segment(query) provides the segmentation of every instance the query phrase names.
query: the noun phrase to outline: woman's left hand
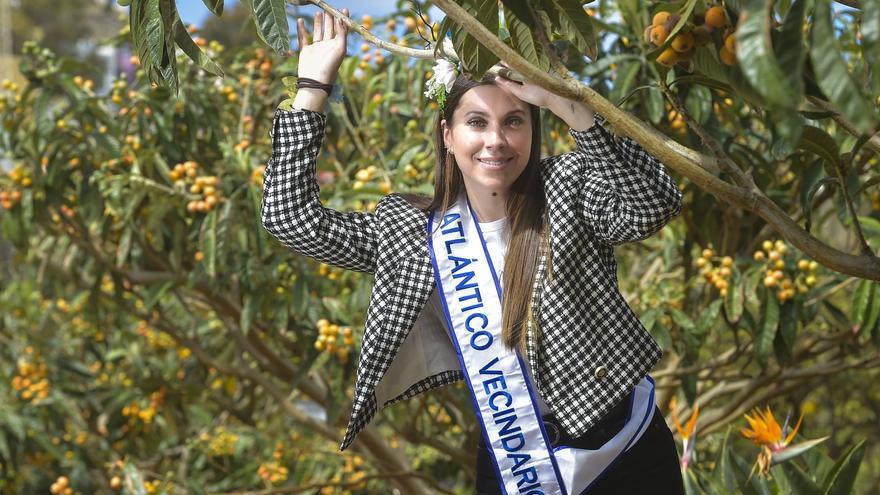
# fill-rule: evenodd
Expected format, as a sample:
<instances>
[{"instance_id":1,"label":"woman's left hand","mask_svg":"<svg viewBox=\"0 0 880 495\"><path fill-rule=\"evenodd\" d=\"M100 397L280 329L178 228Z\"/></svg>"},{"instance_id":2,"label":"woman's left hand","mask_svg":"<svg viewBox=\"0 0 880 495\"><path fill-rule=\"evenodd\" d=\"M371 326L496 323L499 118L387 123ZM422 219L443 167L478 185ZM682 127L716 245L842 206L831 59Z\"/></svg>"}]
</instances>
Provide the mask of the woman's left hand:
<instances>
[{"instance_id":1,"label":"woman's left hand","mask_svg":"<svg viewBox=\"0 0 880 495\"><path fill-rule=\"evenodd\" d=\"M521 100L534 105L547 108L558 117L565 121L573 130L582 131L592 127L595 121L593 111L582 103L559 96L552 93L540 86L525 82L521 84L511 80L498 76L495 80L498 85Z\"/></svg>"},{"instance_id":2,"label":"woman's left hand","mask_svg":"<svg viewBox=\"0 0 880 495\"><path fill-rule=\"evenodd\" d=\"M552 102L560 97L548 91L542 87L527 82L519 83L497 75L495 81L501 88L505 89L521 100L539 107L549 107Z\"/></svg>"}]
</instances>

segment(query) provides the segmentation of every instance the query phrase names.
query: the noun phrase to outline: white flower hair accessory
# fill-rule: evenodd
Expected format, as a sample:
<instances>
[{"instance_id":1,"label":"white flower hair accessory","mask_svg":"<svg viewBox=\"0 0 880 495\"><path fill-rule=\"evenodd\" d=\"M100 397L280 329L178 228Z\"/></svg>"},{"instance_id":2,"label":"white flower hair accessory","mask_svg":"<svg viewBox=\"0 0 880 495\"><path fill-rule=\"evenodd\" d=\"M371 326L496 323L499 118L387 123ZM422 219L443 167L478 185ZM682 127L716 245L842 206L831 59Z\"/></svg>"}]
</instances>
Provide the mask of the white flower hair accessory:
<instances>
[{"instance_id":1,"label":"white flower hair accessory","mask_svg":"<svg viewBox=\"0 0 880 495\"><path fill-rule=\"evenodd\" d=\"M432 76L426 83L426 90L424 94L427 98L436 100L442 112L445 104L446 97L451 90L454 82L457 76L458 71L455 65L447 60L441 58L436 61L432 71Z\"/></svg>"}]
</instances>

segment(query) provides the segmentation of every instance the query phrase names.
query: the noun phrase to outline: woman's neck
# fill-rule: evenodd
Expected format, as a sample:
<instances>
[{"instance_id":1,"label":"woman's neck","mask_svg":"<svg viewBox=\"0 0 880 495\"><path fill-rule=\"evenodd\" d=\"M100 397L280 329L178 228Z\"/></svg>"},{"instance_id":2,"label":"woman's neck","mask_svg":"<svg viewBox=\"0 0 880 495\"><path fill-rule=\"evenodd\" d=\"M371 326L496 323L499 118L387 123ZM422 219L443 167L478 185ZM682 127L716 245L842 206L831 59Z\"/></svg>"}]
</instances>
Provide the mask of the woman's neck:
<instances>
[{"instance_id":1,"label":"woman's neck","mask_svg":"<svg viewBox=\"0 0 880 495\"><path fill-rule=\"evenodd\" d=\"M505 217L507 214L506 206L507 200L507 195L500 192L487 192L477 191L475 192L467 192L468 199L479 223L485 223L495 221Z\"/></svg>"}]
</instances>

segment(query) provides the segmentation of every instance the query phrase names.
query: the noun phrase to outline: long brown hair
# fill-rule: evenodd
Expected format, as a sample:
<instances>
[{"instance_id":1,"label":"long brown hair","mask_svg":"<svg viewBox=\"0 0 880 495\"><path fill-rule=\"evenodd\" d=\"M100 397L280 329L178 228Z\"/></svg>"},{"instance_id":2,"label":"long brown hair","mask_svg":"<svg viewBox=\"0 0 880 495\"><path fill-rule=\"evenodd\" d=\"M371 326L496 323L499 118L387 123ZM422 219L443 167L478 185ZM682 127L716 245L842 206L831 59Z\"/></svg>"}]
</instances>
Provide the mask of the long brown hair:
<instances>
[{"instance_id":1,"label":"long brown hair","mask_svg":"<svg viewBox=\"0 0 880 495\"><path fill-rule=\"evenodd\" d=\"M539 107L529 104L532 132L532 139L529 160L525 169L512 185L506 207L510 237L505 263L502 303L502 340L508 349L518 348L522 350L526 349L526 323L531 317L531 298L539 257L546 246L547 206L545 193L540 174L541 131ZM464 189L463 177L452 155L447 153L441 122L445 119L448 124L452 122L452 116L463 95L473 87L494 84L494 80L475 81L459 74L447 96L443 111L438 113L435 128L435 148L437 156L434 179L434 198L415 194L401 194L408 202L422 211L445 211Z\"/></svg>"}]
</instances>

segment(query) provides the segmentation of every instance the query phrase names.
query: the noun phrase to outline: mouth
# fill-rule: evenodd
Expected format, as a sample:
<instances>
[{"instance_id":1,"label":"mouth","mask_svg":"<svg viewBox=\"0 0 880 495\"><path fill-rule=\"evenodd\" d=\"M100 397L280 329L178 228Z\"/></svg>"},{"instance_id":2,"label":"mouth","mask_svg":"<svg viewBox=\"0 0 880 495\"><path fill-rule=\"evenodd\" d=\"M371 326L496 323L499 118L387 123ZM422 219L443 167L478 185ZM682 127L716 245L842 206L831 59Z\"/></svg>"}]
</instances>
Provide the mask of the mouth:
<instances>
[{"instance_id":1,"label":"mouth","mask_svg":"<svg viewBox=\"0 0 880 495\"><path fill-rule=\"evenodd\" d=\"M509 157L507 158L476 158L476 161L480 163L487 168L494 169L499 169L504 167L508 165L513 159L513 157Z\"/></svg>"}]
</instances>

